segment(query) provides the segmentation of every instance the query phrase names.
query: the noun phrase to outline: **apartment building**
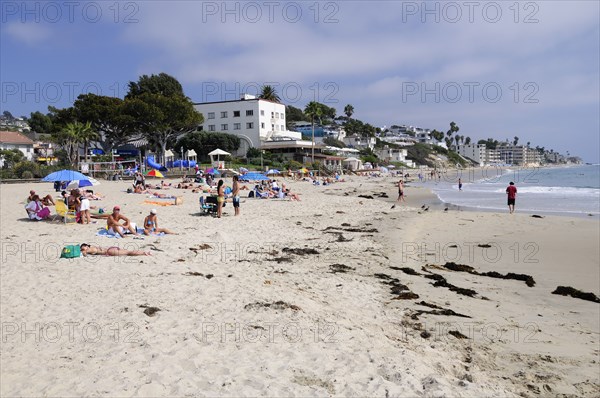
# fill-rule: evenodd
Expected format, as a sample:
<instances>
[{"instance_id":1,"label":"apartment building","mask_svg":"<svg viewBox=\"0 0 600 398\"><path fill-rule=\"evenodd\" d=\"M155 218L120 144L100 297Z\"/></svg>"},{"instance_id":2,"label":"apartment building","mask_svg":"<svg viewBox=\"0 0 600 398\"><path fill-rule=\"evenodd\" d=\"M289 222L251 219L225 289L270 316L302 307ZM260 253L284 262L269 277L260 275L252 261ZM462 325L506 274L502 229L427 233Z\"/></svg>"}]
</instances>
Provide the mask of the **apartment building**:
<instances>
[{"instance_id":1,"label":"apartment building","mask_svg":"<svg viewBox=\"0 0 600 398\"><path fill-rule=\"evenodd\" d=\"M482 166L486 163L486 148L485 144L478 144L466 144L458 145L457 151L459 155L468 158Z\"/></svg>"},{"instance_id":2,"label":"apartment building","mask_svg":"<svg viewBox=\"0 0 600 398\"><path fill-rule=\"evenodd\" d=\"M267 142L277 138L282 139L301 140L301 133L286 130L285 105L258 98L248 94L243 94L239 100L199 103L194 104L195 109L204 115L204 121L200 129L209 132L221 132L235 135L241 138L241 144L235 156L244 156L250 147L260 148Z\"/></svg>"}]
</instances>

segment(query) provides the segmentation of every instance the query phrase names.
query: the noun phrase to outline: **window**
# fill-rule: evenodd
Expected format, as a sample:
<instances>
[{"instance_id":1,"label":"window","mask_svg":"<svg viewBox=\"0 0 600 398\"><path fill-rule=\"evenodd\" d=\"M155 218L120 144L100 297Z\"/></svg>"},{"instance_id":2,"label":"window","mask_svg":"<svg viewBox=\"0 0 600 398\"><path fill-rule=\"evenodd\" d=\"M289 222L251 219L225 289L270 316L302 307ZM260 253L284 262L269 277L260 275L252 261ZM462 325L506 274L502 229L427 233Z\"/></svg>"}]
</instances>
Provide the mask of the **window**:
<instances>
[{"instance_id":1,"label":"window","mask_svg":"<svg viewBox=\"0 0 600 398\"><path fill-rule=\"evenodd\" d=\"M223 131L228 130L228 124L222 124L221 126L221 130Z\"/></svg>"},{"instance_id":2,"label":"window","mask_svg":"<svg viewBox=\"0 0 600 398\"><path fill-rule=\"evenodd\" d=\"M228 112L226 111L222 111L221 114L221 118L227 118L228 116Z\"/></svg>"},{"instance_id":3,"label":"window","mask_svg":"<svg viewBox=\"0 0 600 398\"><path fill-rule=\"evenodd\" d=\"M234 123L234 125L233 129L236 130L240 130L241 128L241 123Z\"/></svg>"},{"instance_id":4,"label":"window","mask_svg":"<svg viewBox=\"0 0 600 398\"><path fill-rule=\"evenodd\" d=\"M253 110L246 110L246 116L253 116Z\"/></svg>"},{"instance_id":5,"label":"window","mask_svg":"<svg viewBox=\"0 0 600 398\"><path fill-rule=\"evenodd\" d=\"M261 129L264 129L265 128L265 124L263 121L261 124Z\"/></svg>"},{"instance_id":6,"label":"window","mask_svg":"<svg viewBox=\"0 0 600 398\"><path fill-rule=\"evenodd\" d=\"M279 118L279 112L276 112L275 114L275 118Z\"/></svg>"},{"instance_id":7,"label":"window","mask_svg":"<svg viewBox=\"0 0 600 398\"><path fill-rule=\"evenodd\" d=\"M233 111L233 117L240 117L240 111Z\"/></svg>"},{"instance_id":8,"label":"window","mask_svg":"<svg viewBox=\"0 0 600 398\"><path fill-rule=\"evenodd\" d=\"M264 116L264 110L261 110L260 113L261 116Z\"/></svg>"},{"instance_id":9,"label":"window","mask_svg":"<svg viewBox=\"0 0 600 398\"><path fill-rule=\"evenodd\" d=\"M282 131L285 131L285 126L282 124L280 127L281 132Z\"/></svg>"},{"instance_id":10,"label":"window","mask_svg":"<svg viewBox=\"0 0 600 398\"><path fill-rule=\"evenodd\" d=\"M215 125L209 125L208 127L208 131L214 132L215 130Z\"/></svg>"},{"instance_id":11,"label":"window","mask_svg":"<svg viewBox=\"0 0 600 398\"><path fill-rule=\"evenodd\" d=\"M254 124L253 122L249 122L246 124L246 128L248 129L252 129L255 127L253 126ZM252 112L251 110L250 112Z\"/></svg>"},{"instance_id":12,"label":"window","mask_svg":"<svg viewBox=\"0 0 600 398\"><path fill-rule=\"evenodd\" d=\"M214 119L215 117L215 113L213 112L209 112L208 115L208 119Z\"/></svg>"},{"instance_id":13,"label":"window","mask_svg":"<svg viewBox=\"0 0 600 398\"><path fill-rule=\"evenodd\" d=\"M274 118L274 112L271 112L271 118Z\"/></svg>"}]
</instances>

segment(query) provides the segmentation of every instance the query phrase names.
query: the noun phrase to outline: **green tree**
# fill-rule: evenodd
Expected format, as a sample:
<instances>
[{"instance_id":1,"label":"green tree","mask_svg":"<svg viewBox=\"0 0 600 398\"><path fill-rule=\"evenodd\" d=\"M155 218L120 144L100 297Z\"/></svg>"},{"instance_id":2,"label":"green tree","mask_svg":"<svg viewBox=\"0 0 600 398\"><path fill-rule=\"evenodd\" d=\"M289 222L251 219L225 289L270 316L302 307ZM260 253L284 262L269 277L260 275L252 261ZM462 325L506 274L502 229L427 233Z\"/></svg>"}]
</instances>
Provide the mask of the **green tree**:
<instances>
[{"instance_id":1,"label":"green tree","mask_svg":"<svg viewBox=\"0 0 600 398\"><path fill-rule=\"evenodd\" d=\"M465 139L465 144L468 145L471 143L471 137L467 136Z\"/></svg>"},{"instance_id":2,"label":"green tree","mask_svg":"<svg viewBox=\"0 0 600 398\"><path fill-rule=\"evenodd\" d=\"M513 141L513 145L516 146L517 146L519 139L519 137L517 136L515 136Z\"/></svg>"},{"instance_id":3,"label":"green tree","mask_svg":"<svg viewBox=\"0 0 600 398\"><path fill-rule=\"evenodd\" d=\"M289 124L293 122L295 122L302 121L306 119L306 117L301 109L294 107L290 105L286 105L286 122Z\"/></svg>"},{"instance_id":4,"label":"green tree","mask_svg":"<svg viewBox=\"0 0 600 398\"><path fill-rule=\"evenodd\" d=\"M347 104L344 108L344 114L350 119L354 112L354 108L351 104Z\"/></svg>"},{"instance_id":5,"label":"green tree","mask_svg":"<svg viewBox=\"0 0 600 398\"><path fill-rule=\"evenodd\" d=\"M258 98L274 102L279 103L281 102L280 98L277 93L274 87L273 87L269 85L265 85L261 87L261 91Z\"/></svg>"},{"instance_id":6,"label":"green tree","mask_svg":"<svg viewBox=\"0 0 600 398\"><path fill-rule=\"evenodd\" d=\"M178 138L182 135L195 131L203 121L203 116L196 111L191 100L183 94L181 86L177 80L168 75L161 73L160 75L142 76L137 83L130 81L130 90L126 97L124 105L124 113L132 117L134 121L133 125L150 143L155 144L160 153L160 158L163 162L168 142Z\"/></svg>"},{"instance_id":7,"label":"green tree","mask_svg":"<svg viewBox=\"0 0 600 398\"><path fill-rule=\"evenodd\" d=\"M196 131L185 134L176 142L175 147L179 148L183 147L184 151L192 149L197 153L200 160L204 161L209 158L208 153L218 148L230 152L234 152L239 149L241 141L239 137L235 135L215 132L205 132ZM258 155L260 157L260 150Z\"/></svg>"},{"instance_id":8,"label":"green tree","mask_svg":"<svg viewBox=\"0 0 600 398\"><path fill-rule=\"evenodd\" d=\"M312 160L314 163L314 148L315 150L314 130L315 118L321 121L322 112L322 108L318 102L312 101L307 104L305 108L304 113L311 118L312 132Z\"/></svg>"},{"instance_id":9,"label":"green tree","mask_svg":"<svg viewBox=\"0 0 600 398\"><path fill-rule=\"evenodd\" d=\"M126 144L139 137L135 133L135 115L128 114L125 110L124 101L118 98L105 96L99 96L91 93L80 95L74 103L74 111L79 121L91 123L92 128L102 136L95 139L98 139L105 153L109 153L116 147Z\"/></svg>"},{"instance_id":10,"label":"green tree","mask_svg":"<svg viewBox=\"0 0 600 398\"><path fill-rule=\"evenodd\" d=\"M436 130L435 129L430 133L431 137L438 141L442 141L444 138L444 133Z\"/></svg>"},{"instance_id":11,"label":"green tree","mask_svg":"<svg viewBox=\"0 0 600 398\"><path fill-rule=\"evenodd\" d=\"M25 160L25 156L21 150L17 149L10 149L8 150L0 150L0 158L3 162L2 169L11 169L18 163Z\"/></svg>"},{"instance_id":12,"label":"green tree","mask_svg":"<svg viewBox=\"0 0 600 398\"><path fill-rule=\"evenodd\" d=\"M48 116L38 111L31 113L29 118L28 123L32 131L37 132L35 133L49 135L52 133L53 127L52 119Z\"/></svg>"},{"instance_id":13,"label":"green tree","mask_svg":"<svg viewBox=\"0 0 600 398\"><path fill-rule=\"evenodd\" d=\"M53 134L52 139L66 151L69 166L76 167L78 158L79 145L85 141L85 139L90 137L91 133L90 134L91 125L88 123L85 124L77 121L69 123L57 133Z\"/></svg>"},{"instance_id":14,"label":"green tree","mask_svg":"<svg viewBox=\"0 0 600 398\"><path fill-rule=\"evenodd\" d=\"M165 73L161 73L157 75L142 75L137 82L129 81L128 88L128 93L125 98L138 97L146 93L163 95L168 97L173 96L184 96L183 88L177 79Z\"/></svg>"},{"instance_id":15,"label":"green tree","mask_svg":"<svg viewBox=\"0 0 600 398\"><path fill-rule=\"evenodd\" d=\"M82 126L78 133L78 139L80 143L83 143L84 154L84 158L87 163L88 156L88 148L90 143L97 140L101 137L96 130L92 126L91 122L82 123Z\"/></svg>"}]
</instances>

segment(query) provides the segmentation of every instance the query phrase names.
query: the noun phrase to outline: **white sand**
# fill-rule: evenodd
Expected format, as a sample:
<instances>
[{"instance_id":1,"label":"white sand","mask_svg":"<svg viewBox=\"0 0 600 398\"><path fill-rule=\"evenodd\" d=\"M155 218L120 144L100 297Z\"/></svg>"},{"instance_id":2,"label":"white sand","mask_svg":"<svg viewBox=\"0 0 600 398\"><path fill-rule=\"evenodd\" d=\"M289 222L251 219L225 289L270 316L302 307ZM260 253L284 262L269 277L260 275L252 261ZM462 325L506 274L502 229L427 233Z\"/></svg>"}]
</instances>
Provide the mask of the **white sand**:
<instances>
[{"instance_id":1,"label":"white sand","mask_svg":"<svg viewBox=\"0 0 600 398\"><path fill-rule=\"evenodd\" d=\"M233 207L228 202L223 219L198 216L198 194L164 191L184 195L183 206L158 207L160 225L182 233L176 236L112 239L94 235L103 224L85 225L28 222L21 201L32 187L20 185L0 185L2 257L0 276L2 333L1 364L1 396L239 396L517 396L556 395L597 396L600 392L598 373L599 304L549 293L560 284L599 294L598 220L555 218L533 219L523 215L433 211L418 213L421 202L432 198L424 191L408 186L408 204L390 208L397 192L391 180L353 177L352 181L316 188L305 182L287 183L302 195L302 202L243 199L241 217L233 217ZM477 290L478 297L461 296L420 276L407 275L390 267L410 267L422 274L421 265L452 261L441 249L452 241L462 248L470 242L497 245L503 251L497 262L482 259L481 247L471 260L465 256L456 262L473 266L477 270L531 274L537 283L531 288L521 281L496 279L459 272L430 269L457 286ZM109 208L119 203L123 213L139 224L152 206L143 203L145 196L123 194L126 182L103 182L97 189L108 197L94 204ZM156 251L152 257L96 257L58 261L58 250L67 244L86 243ZM373 277L377 273L389 274L421 297L415 300L395 300L384 280ZM411 320L415 310L431 310L421 300L473 318L423 314ZM297 255L285 252L283 248L313 248L318 254ZM390 198L364 199L356 195L386 191ZM424 242L439 242L440 250L424 248L425 258L418 253ZM352 267L347 273L330 273L333 263ZM527 241L534 244L536 263L525 263L524 256L533 252ZM146 316L141 305L161 308L153 317ZM447 332L459 329L471 339L458 340ZM373 232L351 232L327 227L377 229ZM51 184L35 184L34 190L50 193ZM518 262L513 258L512 244L520 246ZM433 335L427 339L419 336L424 329ZM211 248L192 251L205 243ZM188 276L191 271L205 276Z\"/></svg>"}]
</instances>

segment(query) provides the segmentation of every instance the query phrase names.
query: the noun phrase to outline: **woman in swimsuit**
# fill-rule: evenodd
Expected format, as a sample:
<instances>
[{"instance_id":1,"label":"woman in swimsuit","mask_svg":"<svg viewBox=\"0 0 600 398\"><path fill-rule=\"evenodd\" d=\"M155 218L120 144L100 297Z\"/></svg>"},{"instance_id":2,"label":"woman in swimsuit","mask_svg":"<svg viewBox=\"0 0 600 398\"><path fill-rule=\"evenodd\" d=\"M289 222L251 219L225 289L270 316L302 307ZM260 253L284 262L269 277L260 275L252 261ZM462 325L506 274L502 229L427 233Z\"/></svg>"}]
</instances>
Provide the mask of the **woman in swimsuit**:
<instances>
[{"instance_id":1,"label":"woman in swimsuit","mask_svg":"<svg viewBox=\"0 0 600 398\"><path fill-rule=\"evenodd\" d=\"M80 245L81 252L84 256L91 255L119 256L152 256L151 252L147 252L138 250L131 250L121 249L115 246L107 248L103 248L98 246L91 246L88 244L84 243Z\"/></svg>"},{"instance_id":2,"label":"woman in swimsuit","mask_svg":"<svg viewBox=\"0 0 600 398\"><path fill-rule=\"evenodd\" d=\"M217 217L221 219L223 203L225 202L224 185L224 183L222 179L218 181L217 192Z\"/></svg>"},{"instance_id":3,"label":"woman in swimsuit","mask_svg":"<svg viewBox=\"0 0 600 398\"><path fill-rule=\"evenodd\" d=\"M159 228L157 218L157 209L151 209L150 214L144 218L144 235L150 235L150 233L158 233L162 232L166 234L177 234L165 228Z\"/></svg>"}]
</instances>

